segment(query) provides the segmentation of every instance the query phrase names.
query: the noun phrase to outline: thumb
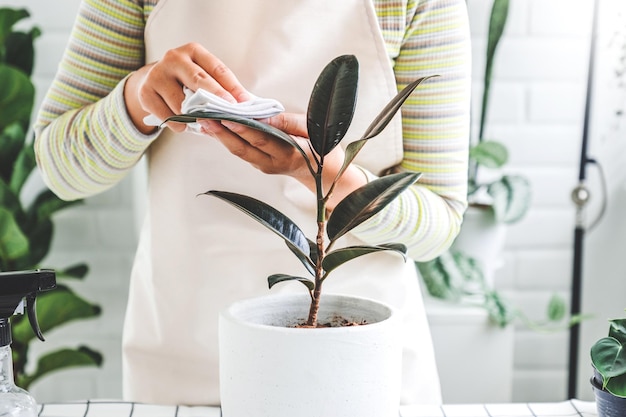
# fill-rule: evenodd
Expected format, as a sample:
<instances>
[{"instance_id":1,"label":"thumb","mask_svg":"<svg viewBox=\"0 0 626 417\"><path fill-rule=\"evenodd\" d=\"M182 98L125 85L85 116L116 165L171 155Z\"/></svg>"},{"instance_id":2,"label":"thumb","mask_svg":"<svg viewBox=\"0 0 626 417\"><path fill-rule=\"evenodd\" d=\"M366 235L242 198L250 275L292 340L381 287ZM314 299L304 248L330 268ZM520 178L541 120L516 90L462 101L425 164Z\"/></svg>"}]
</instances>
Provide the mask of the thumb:
<instances>
[{"instance_id":1,"label":"thumb","mask_svg":"<svg viewBox=\"0 0 626 417\"><path fill-rule=\"evenodd\" d=\"M304 114L286 113L282 113L269 119L268 124L290 135L308 138L306 119Z\"/></svg>"}]
</instances>

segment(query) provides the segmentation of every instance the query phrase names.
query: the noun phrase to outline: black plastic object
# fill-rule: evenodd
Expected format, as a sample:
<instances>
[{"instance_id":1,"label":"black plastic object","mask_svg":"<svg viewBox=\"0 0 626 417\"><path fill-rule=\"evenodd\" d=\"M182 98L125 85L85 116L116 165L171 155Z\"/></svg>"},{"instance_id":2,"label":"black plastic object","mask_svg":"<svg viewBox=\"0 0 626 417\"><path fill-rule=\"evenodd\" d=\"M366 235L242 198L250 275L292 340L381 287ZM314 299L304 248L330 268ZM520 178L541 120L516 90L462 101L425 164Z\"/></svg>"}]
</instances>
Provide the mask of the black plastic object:
<instances>
[{"instance_id":1,"label":"black plastic object","mask_svg":"<svg viewBox=\"0 0 626 417\"><path fill-rule=\"evenodd\" d=\"M30 324L36 336L43 341L44 339L37 320L36 311L36 298L38 293L56 288L56 276L53 270L40 269L42 270L19 271L9 272L0 272L0 346L8 346L11 342L11 335L9 318L14 315L17 308L23 299L25 302L25 306Z\"/></svg>"}]
</instances>

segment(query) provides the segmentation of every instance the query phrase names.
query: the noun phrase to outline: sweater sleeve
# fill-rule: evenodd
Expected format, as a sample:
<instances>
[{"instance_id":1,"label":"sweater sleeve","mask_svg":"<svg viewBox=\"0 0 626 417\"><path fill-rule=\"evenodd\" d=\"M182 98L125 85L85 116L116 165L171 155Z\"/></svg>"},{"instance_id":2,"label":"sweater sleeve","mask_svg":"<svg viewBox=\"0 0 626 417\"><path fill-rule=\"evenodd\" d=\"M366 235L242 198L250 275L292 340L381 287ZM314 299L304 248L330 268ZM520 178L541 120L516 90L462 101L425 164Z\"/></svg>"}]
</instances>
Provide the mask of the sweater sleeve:
<instances>
[{"instance_id":1,"label":"sweater sleeve","mask_svg":"<svg viewBox=\"0 0 626 417\"><path fill-rule=\"evenodd\" d=\"M390 5L404 2L379 0L374 2L390 55L394 61L394 69L399 90L421 76L438 75L421 85L405 103L402 109L404 159L396 171L422 172L421 179L376 216L354 229L355 235L366 242L399 242L407 245L409 256L415 260L422 261L434 258L449 248L459 231L467 204L467 180L469 137L469 118L471 79L471 56L468 17L464 0L408 0L402 13ZM397 30L404 24L404 31Z\"/></svg>"},{"instance_id":2,"label":"sweater sleeve","mask_svg":"<svg viewBox=\"0 0 626 417\"><path fill-rule=\"evenodd\" d=\"M38 165L47 186L62 199L71 200L87 197L103 191L118 183L140 159L149 144L155 139L156 135L145 136L136 129L126 111L123 95L124 83L129 74L144 64L143 30L147 8L140 0L82 0L68 44L51 86L42 103L35 124L35 151Z\"/></svg>"}]
</instances>

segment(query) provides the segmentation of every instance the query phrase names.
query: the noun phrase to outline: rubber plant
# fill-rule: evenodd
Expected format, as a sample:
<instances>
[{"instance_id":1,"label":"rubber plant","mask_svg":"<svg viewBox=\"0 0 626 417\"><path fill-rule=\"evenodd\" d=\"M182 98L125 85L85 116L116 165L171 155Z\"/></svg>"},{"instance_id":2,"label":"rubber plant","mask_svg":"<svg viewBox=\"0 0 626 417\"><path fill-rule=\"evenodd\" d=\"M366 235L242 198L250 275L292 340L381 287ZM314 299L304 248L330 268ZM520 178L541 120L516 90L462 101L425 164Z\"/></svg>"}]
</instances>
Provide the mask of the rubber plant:
<instances>
[{"instance_id":1,"label":"rubber plant","mask_svg":"<svg viewBox=\"0 0 626 417\"><path fill-rule=\"evenodd\" d=\"M284 240L287 247L302 263L310 276L297 276L279 273L268 277L269 288L281 282L296 281L304 284L310 295L311 303L306 326L316 327L318 310L324 282L334 270L346 262L367 254L384 251L391 251L405 256L407 249L403 244L391 243L334 248L338 240L351 230L379 212L397 196L417 181L421 174L413 172L405 172L383 176L354 191L337 204L331 214L327 216L326 204L339 179L369 139L375 137L383 130L415 88L428 77L421 78L408 85L394 97L369 126L361 138L347 145L343 165L332 184L326 190L321 183L325 158L343 139L351 123L355 111L359 64L354 55L343 55L334 59L325 67L314 85L307 111L307 127L312 160L291 136L262 122L226 114L198 112L171 117L167 121L194 122L200 118L205 118L237 122L274 136L296 148L303 157L316 184L317 212L316 216L317 234L313 239L307 238L302 230L285 215L268 204L247 196L226 191L210 190L203 194L221 199L247 214Z\"/></svg>"},{"instance_id":2,"label":"rubber plant","mask_svg":"<svg viewBox=\"0 0 626 417\"><path fill-rule=\"evenodd\" d=\"M35 94L35 89L31 79L34 60L34 41L40 34L40 30L35 26L27 32L14 30L16 24L30 15L26 9L0 8L0 92L0 271L24 270L42 268L41 264L50 250L54 229L52 218L54 213L78 203L62 201L49 190L38 191L32 201L25 203L25 184L36 167L32 140L27 140ZM29 361L29 344L35 337L23 315L13 318L13 338L12 349L16 384L26 389L33 383L51 372L74 366L101 366L102 354L87 347L67 348L44 354L38 358L36 366L26 368ZM76 319L85 319L98 316L101 310L99 306L87 301L74 292L68 285L59 282L58 289L42 294L37 301L37 313L43 334ZM82 279L88 274L88 265L80 263L69 267L56 270L58 279Z\"/></svg>"},{"instance_id":3,"label":"rubber plant","mask_svg":"<svg viewBox=\"0 0 626 417\"><path fill-rule=\"evenodd\" d=\"M626 318L610 320L608 335L596 341L590 351L591 359L595 372L592 382L593 383L617 397L626 398Z\"/></svg>"}]
</instances>

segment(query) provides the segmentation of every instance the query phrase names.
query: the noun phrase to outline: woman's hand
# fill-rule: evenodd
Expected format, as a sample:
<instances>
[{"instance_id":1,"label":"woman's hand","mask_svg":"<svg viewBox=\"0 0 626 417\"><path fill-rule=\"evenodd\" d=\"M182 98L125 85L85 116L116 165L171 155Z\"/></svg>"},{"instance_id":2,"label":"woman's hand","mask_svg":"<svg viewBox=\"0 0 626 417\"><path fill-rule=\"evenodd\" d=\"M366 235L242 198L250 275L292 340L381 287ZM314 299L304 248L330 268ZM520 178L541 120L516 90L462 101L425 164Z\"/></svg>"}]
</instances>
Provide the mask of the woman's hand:
<instances>
[{"instance_id":1,"label":"woman's hand","mask_svg":"<svg viewBox=\"0 0 626 417\"><path fill-rule=\"evenodd\" d=\"M293 177L315 193L316 187L315 182L301 153L289 144L272 136L240 124L225 121L221 122L203 119L198 121L204 132L215 137L234 155L248 162L263 173L285 175ZM310 151L305 114L283 113L264 121L292 136L307 154L314 170L317 166ZM352 191L366 183L367 179L361 170L354 166L350 166L344 173L326 206L330 211L335 207L336 203ZM338 146L324 158L324 189L326 193L343 164L345 154L342 148Z\"/></svg>"},{"instance_id":2,"label":"woman's hand","mask_svg":"<svg viewBox=\"0 0 626 417\"><path fill-rule=\"evenodd\" d=\"M143 67L131 74L125 85L124 97L129 115L137 128L144 133L149 133L155 130L155 126L148 126L143 123L143 118L150 113L162 120L181 112L181 104L184 98L183 85L194 91L202 88L231 102L240 102L248 100L250 96L230 69L220 60L199 44L195 43L190 43L180 47L167 51L161 60ZM183 131L185 126L179 123L168 123L168 127L178 132Z\"/></svg>"}]
</instances>

